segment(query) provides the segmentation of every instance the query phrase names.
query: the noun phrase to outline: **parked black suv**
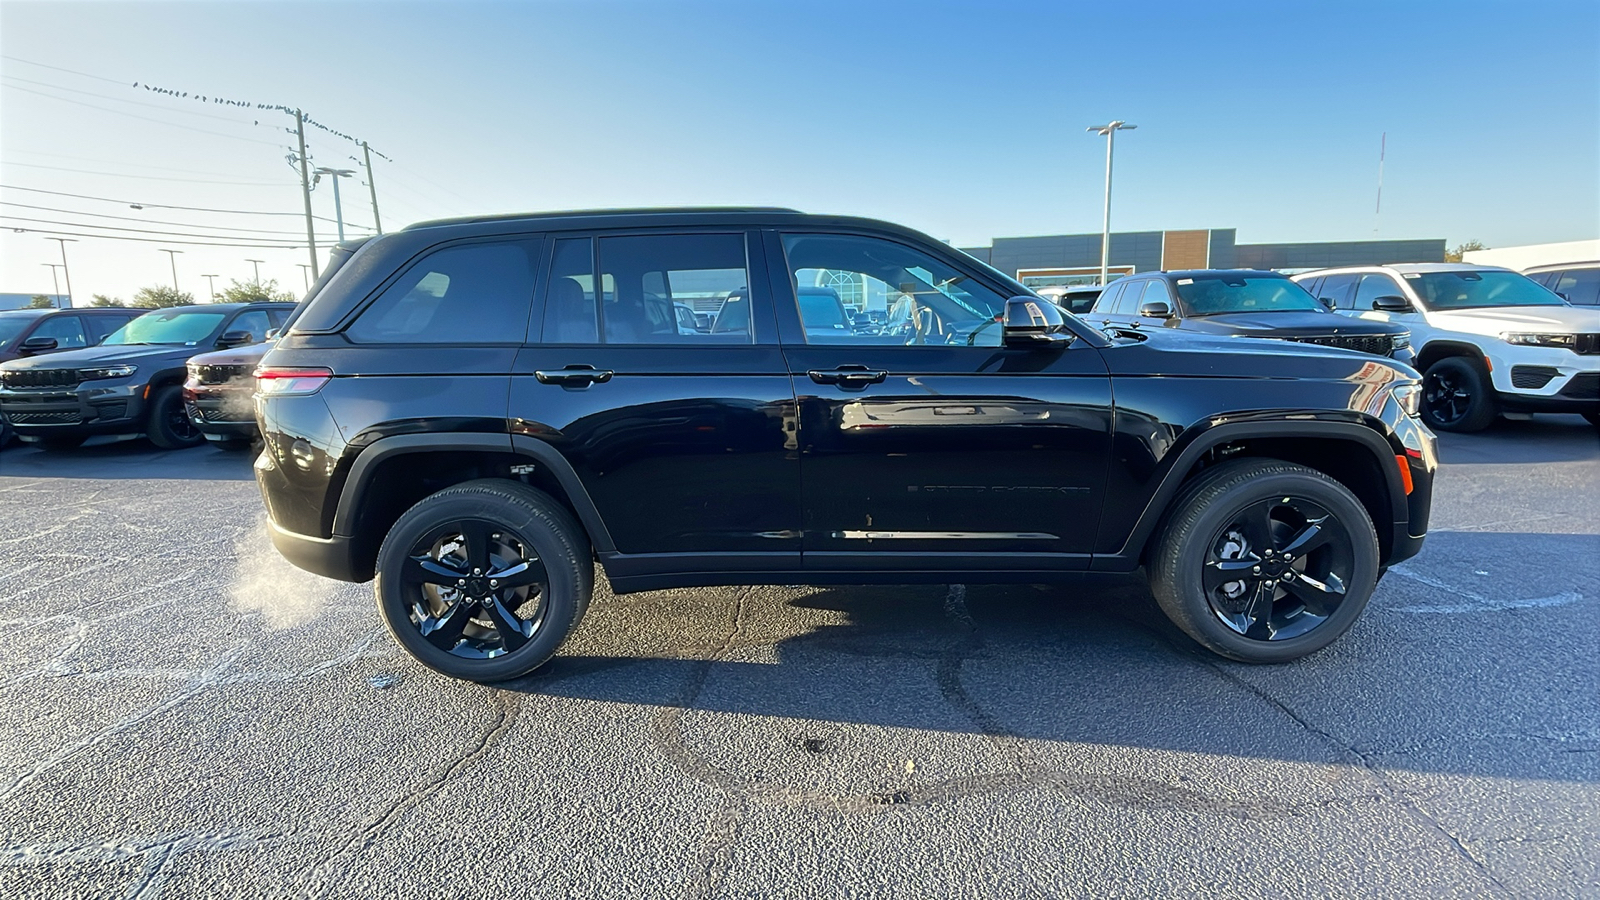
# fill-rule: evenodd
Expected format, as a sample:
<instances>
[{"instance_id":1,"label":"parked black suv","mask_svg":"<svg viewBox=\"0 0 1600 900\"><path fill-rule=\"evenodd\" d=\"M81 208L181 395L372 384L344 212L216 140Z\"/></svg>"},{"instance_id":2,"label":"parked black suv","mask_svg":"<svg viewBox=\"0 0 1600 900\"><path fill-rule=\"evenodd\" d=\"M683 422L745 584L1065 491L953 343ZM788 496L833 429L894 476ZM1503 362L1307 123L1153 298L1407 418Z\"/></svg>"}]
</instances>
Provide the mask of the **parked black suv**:
<instances>
[{"instance_id":1,"label":"parked black suv","mask_svg":"<svg viewBox=\"0 0 1600 900\"><path fill-rule=\"evenodd\" d=\"M294 304L280 303L188 305L148 311L127 323L94 347L0 363L0 410L19 437L53 448L75 447L92 435L146 436L162 448L190 447L205 440L186 417L181 395L187 358L208 350L261 342L269 329L282 325Z\"/></svg>"},{"instance_id":2,"label":"parked black suv","mask_svg":"<svg viewBox=\"0 0 1600 900\"><path fill-rule=\"evenodd\" d=\"M1106 326L1149 327L1162 326L1220 336L1279 339L1359 351L1393 358L1409 365L1414 361L1409 332L1401 325L1339 316L1296 283L1280 273L1263 270L1194 270L1147 273L1125 277L1109 284L1085 319Z\"/></svg>"},{"instance_id":3,"label":"parked black suv","mask_svg":"<svg viewBox=\"0 0 1600 900\"><path fill-rule=\"evenodd\" d=\"M1321 649L1352 626L1386 566L1419 552L1426 530L1435 463L1432 434L1415 419L1416 374L1384 358L1280 341L1219 340L1162 328L1102 332L1063 314L1010 278L925 235L881 222L768 209L587 212L431 221L370 240L306 306L257 368L257 408L266 447L255 464L277 548L296 565L339 580L374 580L379 612L398 641L428 667L476 681L516 677L548 660L584 613L597 557L616 592L729 583L1041 582L1145 569L1166 613L1201 644L1230 658L1268 663ZM837 284L906 308L903 329L816 328L796 297L815 284ZM673 304L717 312L708 332L678 329Z\"/></svg>"}]
</instances>

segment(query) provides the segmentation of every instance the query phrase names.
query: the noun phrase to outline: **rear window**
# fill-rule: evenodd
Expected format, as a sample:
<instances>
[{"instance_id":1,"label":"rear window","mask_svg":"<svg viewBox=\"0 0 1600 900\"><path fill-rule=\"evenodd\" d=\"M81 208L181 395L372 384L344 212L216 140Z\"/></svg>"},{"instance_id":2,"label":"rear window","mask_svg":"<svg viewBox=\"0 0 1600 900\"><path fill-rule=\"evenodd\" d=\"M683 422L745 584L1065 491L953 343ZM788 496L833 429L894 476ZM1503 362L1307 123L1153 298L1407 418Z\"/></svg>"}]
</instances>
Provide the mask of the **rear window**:
<instances>
[{"instance_id":1,"label":"rear window","mask_svg":"<svg viewBox=\"0 0 1600 900\"><path fill-rule=\"evenodd\" d=\"M521 343L525 338L534 282L532 253L524 242L458 244L427 255L381 293L348 329L349 338L360 343L424 343L479 344Z\"/></svg>"}]
</instances>

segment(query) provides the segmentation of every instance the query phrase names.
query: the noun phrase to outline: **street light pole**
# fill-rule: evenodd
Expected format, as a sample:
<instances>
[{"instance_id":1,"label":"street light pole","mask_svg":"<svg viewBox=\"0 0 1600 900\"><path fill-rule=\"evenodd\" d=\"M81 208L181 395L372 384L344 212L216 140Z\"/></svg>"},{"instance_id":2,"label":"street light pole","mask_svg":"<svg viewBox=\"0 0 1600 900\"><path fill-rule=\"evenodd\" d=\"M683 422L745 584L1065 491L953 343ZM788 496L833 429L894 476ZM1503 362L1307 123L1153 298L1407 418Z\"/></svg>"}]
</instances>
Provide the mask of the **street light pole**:
<instances>
[{"instance_id":1,"label":"street light pole","mask_svg":"<svg viewBox=\"0 0 1600 900\"><path fill-rule=\"evenodd\" d=\"M61 295L60 292L59 281L57 278L55 270L60 267L59 264L49 263L43 263L41 264L50 267L52 271L53 292L53 303L59 304Z\"/></svg>"},{"instance_id":2,"label":"street light pole","mask_svg":"<svg viewBox=\"0 0 1600 900\"><path fill-rule=\"evenodd\" d=\"M216 293L214 289L214 278L218 276L215 274L206 274L201 277L205 277L208 281L208 286L209 300L214 302L216 298Z\"/></svg>"},{"instance_id":3,"label":"street light pole","mask_svg":"<svg viewBox=\"0 0 1600 900\"><path fill-rule=\"evenodd\" d=\"M67 258L65 253L64 244L67 242L76 242L76 239L53 237L49 237L44 239L57 241L60 245L62 261L61 265L67 288L67 306L70 307L75 305L73 301L73 293L70 280L70 271L67 265Z\"/></svg>"},{"instance_id":4,"label":"street light pole","mask_svg":"<svg viewBox=\"0 0 1600 900\"><path fill-rule=\"evenodd\" d=\"M254 284L258 285L260 284L259 275L259 264L266 261L265 260L253 259L245 259L253 264L254 274Z\"/></svg>"},{"instance_id":5,"label":"street light pole","mask_svg":"<svg viewBox=\"0 0 1600 900\"><path fill-rule=\"evenodd\" d=\"M1138 127L1119 120L1114 120L1104 126L1090 126L1086 130L1107 137L1106 171L1100 283L1102 287L1107 283L1109 266L1109 244L1113 154L1115 133L1119 130L1132 130Z\"/></svg>"},{"instance_id":6,"label":"street light pole","mask_svg":"<svg viewBox=\"0 0 1600 900\"><path fill-rule=\"evenodd\" d=\"M344 227L342 219L342 208L340 196L339 180L343 177L349 177L355 174L354 170L320 167L314 170L314 174L319 176L326 175L332 177L336 210L336 218L338 238L342 242L345 238Z\"/></svg>"},{"instance_id":7,"label":"street light pole","mask_svg":"<svg viewBox=\"0 0 1600 900\"><path fill-rule=\"evenodd\" d=\"M175 255L183 253L182 251L160 248L160 252L168 253L172 271L174 290L179 291L178 279L175 264Z\"/></svg>"}]
</instances>

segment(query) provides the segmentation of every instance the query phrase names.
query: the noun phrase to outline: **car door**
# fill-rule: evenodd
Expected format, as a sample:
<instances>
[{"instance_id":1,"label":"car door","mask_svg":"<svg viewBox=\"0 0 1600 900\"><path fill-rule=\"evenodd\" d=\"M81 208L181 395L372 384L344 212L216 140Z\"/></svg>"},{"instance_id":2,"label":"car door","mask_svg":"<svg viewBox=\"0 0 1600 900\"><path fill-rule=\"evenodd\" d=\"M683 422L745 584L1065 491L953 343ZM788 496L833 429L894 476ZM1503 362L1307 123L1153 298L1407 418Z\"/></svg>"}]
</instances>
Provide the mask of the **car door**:
<instances>
[{"instance_id":1,"label":"car door","mask_svg":"<svg viewBox=\"0 0 1600 900\"><path fill-rule=\"evenodd\" d=\"M1009 287L994 283L950 254L894 236L810 230L767 234L775 306L798 402L804 565L818 571L1081 569L1088 566L1103 498L1111 428L1110 379L1098 351L1080 339L1059 351L1003 348L1000 323ZM867 309L888 308L890 326L878 332L832 332L806 324L798 293L812 286L834 286Z\"/></svg>"},{"instance_id":2,"label":"car door","mask_svg":"<svg viewBox=\"0 0 1600 900\"><path fill-rule=\"evenodd\" d=\"M1136 279L1127 282L1121 292L1107 310L1101 321L1101 325L1132 326L1137 319L1137 309L1142 295L1149 283L1149 279Z\"/></svg>"},{"instance_id":3,"label":"car door","mask_svg":"<svg viewBox=\"0 0 1600 900\"><path fill-rule=\"evenodd\" d=\"M685 229L565 234L553 239L541 293L543 329L518 355L511 390L511 431L550 443L571 465L603 518L617 553L607 558L608 572L626 575L668 570L798 568L800 557L799 463L795 445L794 394L777 340L758 235L738 229ZM678 328L676 304L715 313L708 332Z\"/></svg>"}]
</instances>

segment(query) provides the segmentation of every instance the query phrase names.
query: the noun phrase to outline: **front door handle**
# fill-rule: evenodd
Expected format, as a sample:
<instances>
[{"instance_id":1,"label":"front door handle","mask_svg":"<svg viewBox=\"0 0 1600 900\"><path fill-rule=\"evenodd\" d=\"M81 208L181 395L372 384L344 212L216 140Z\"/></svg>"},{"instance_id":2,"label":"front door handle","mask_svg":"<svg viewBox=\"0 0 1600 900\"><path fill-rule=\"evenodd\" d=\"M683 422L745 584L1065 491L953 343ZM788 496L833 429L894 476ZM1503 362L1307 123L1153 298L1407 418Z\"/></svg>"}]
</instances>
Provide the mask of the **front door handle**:
<instances>
[{"instance_id":1,"label":"front door handle","mask_svg":"<svg viewBox=\"0 0 1600 900\"><path fill-rule=\"evenodd\" d=\"M536 370L534 376L542 384L555 384L572 387L585 387L591 384L608 382L615 373L608 369L599 369L586 365L570 365L560 370Z\"/></svg>"},{"instance_id":2,"label":"front door handle","mask_svg":"<svg viewBox=\"0 0 1600 900\"><path fill-rule=\"evenodd\" d=\"M807 374L815 383L839 385L848 388L863 387L869 384L881 383L885 381L888 373L884 370L870 370L863 366L855 365L845 365L832 370L808 370Z\"/></svg>"}]
</instances>

